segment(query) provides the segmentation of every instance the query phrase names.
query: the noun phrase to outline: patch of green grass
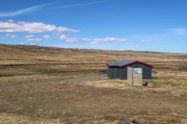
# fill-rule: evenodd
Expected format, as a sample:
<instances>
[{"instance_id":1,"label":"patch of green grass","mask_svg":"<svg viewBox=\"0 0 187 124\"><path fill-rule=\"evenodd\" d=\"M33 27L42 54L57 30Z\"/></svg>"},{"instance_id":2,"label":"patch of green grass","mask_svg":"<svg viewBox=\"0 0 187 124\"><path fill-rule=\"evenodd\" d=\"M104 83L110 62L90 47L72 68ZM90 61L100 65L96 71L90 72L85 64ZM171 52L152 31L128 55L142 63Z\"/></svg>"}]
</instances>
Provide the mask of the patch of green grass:
<instances>
[{"instance_id":1,"label":"patch of green grass","mask_svg":"<svg viewBox=\"0 0 187 124\"><path fill-rule=\"evenodd\" d=\"M30 75L34 75L32 74L28 74L24 73L26 74L18 73L20 74L16 73L0 73L0 77L6 77L19 76Z\"/></svg>"},{"instance_id":2,"label":"patch of green grass","mask_svg":"<svg viewBox=\"0 0 187 124\"><path fill-rule=\"evenodd\" d=\"M114 121L119 119L119 117L117 116L111 115L106 116L104 118L105 120Z\"/></svg>"},{"instance_id":3,"label":"patch of green grass","mask_svg":"<svg viewBox=\"0 0 187 124\"><path fill-rule=\"evenodd\" d=\"M14 74L1 73L0 72L0 77L7 77L14 76Z\"/></svg>"}]
</instances>

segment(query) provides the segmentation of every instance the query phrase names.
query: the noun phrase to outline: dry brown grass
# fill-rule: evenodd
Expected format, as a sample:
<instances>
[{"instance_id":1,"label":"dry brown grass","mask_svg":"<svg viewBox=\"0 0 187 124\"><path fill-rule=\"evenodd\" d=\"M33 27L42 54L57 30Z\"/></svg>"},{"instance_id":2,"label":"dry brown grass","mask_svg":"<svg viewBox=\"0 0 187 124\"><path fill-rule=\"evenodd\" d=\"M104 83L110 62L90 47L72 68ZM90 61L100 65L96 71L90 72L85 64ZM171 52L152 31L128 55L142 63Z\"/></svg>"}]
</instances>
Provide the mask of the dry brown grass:
<instances>
[{"instance_id":1,"label":"dry brown grass","mask_svg":"<svg viewBox=\"0 0 187 124\"><path fill-rule=\"evenodd\" d=\"M114 124L120 116L129 115L136 117L144 124L175 124L180 122L182 118L186 118L187 108L187 95L186 91L187 87L187 55L183 54L156 53L146 52L120 51L106 51L86 50L68 49L50 48L31 46L12 46L0 45L0 123L10 124L39 123L83 123L87 124L91 123L100 124ZM145 61L154 65L154 80L150 82L149 86L144 88L138 87L133 88L128 86L125 81L115 80L108 80L105 74L99 75L100 72L104 73L106 69L106 62L118 59L129 59Z\"/></svg>"},{"instance_id":2,"label":"dry brown grass","mask_svg":"<svg viewBox=\"0 0 187 124\"><path fill-rule=\"evenodd\" d=\"M122 89L129 89L133 87L130 87L127 83L127 81L121 80L97 80L95 81L89 81L85 83L85 85L90 86L96 87L99 88L107 88Z\"/></svg>"},{"instance_id":3,"label":"dry brown grass","mask_svg":"<svg viewBox=\"0 0 187 124\"><path fill-rule=\"evenodd\" d=\"M14 114L1 113L0 116L0 123L3 124L60 124L60 120L58 119L39 119L41 118L34 119L27 116L20 115Z\"/></svg>"}]
</instances>

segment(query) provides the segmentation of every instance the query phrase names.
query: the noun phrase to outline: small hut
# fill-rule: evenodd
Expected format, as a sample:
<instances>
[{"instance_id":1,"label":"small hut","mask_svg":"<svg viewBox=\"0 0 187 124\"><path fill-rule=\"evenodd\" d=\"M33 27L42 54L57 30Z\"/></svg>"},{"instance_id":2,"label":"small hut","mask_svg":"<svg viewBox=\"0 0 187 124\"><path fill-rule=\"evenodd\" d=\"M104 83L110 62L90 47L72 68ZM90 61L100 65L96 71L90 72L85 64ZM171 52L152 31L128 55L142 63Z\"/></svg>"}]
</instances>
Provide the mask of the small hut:
<instances>
[{"instance_id":1,"label":"small hut","mask_svg":"<svg viewBox=\"0 0 187 124\"><path fill-rule=\"evenodd\" d=\"M152 68L153 66L144 62L138 61L127 60L123 60L121 61L117 61L111 62L107 64L108 66L108 77L111 79L117 79L128 80L129 85L137 86L141 86L143 85L143 81L152 79Z\"/></svg>"}]
</instances>

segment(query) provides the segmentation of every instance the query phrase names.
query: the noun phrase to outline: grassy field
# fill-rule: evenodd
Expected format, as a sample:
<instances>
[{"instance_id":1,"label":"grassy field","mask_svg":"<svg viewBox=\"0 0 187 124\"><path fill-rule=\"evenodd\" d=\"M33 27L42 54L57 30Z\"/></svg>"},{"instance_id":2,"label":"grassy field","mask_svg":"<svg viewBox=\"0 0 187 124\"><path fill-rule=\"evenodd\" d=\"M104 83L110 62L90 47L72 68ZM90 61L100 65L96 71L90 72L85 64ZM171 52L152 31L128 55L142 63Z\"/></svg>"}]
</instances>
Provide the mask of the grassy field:
<instances>
[{"instance_id":1,"label":"grassy field","mask_svg":"<svg viewBox=\"0 0 187 124\"><path fill-rule=\"evenodd\" d=\"M119 117L126 115L137 118L142 124L180 124L181 120L187 117L187 54L167 53L146 52L124 51L112 51L90 50L68 49L52 48L33 46L22 46L0 45L0 124L69 124L116 124ZM126 81L118 80L109 80L105 73L107 68L106 66L107 62L115 60L123 60L123 59L144 61L153 65L154 66L153 73L154 79L150 82L148 87L131 87L127 85Z\"/></svg>"}]
</instances>

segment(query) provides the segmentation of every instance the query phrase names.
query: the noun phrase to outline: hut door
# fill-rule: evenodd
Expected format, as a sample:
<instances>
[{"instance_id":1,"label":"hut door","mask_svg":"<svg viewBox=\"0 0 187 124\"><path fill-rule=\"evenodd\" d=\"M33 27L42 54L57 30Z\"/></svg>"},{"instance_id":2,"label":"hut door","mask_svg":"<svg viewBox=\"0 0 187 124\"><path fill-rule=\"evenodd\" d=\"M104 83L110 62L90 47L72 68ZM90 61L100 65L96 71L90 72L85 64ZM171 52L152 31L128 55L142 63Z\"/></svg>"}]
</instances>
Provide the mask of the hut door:
<instances>
[{"instance_id":1,"label":"hut door","mask_svg":"<svg viewBox=\"0 0 187 124\"><path fill-rule=\"evenodd\" d=\"M129 66L128 68L127 66L127 76L128 84L132 86L133 84L133 68Z\"/></svg>"},{"instance_id":2,"label":"hut door","mask_svg":"<svg viewBox=\"0 0 187 124\"><path fill-rule=\"evenodd\" d=\"M142 86L142 68L133 68L133 85L136 86Z\"/></svg>"},{"instance_id":3,"label":"hut door","mask_svg":"<svg viewBox=\"0 0 187 124\"><path fill-rule=\"evenodd\" d=\"M127 68L128 72L127 76L128 82L128 84L132 86L142 86L142 68L135 68L129 67Z\"/></svg>"}]
</instances>

